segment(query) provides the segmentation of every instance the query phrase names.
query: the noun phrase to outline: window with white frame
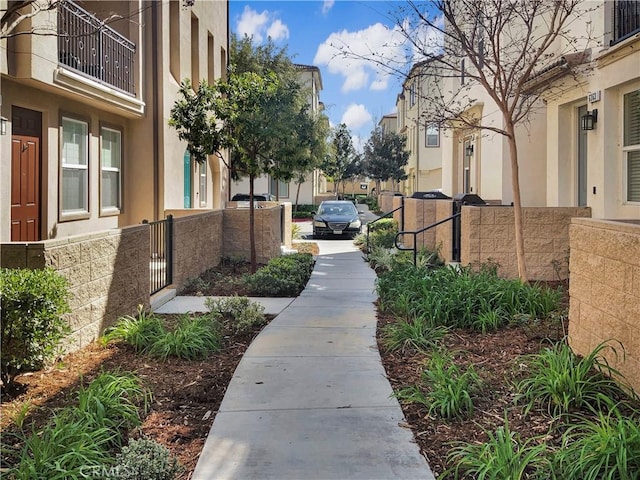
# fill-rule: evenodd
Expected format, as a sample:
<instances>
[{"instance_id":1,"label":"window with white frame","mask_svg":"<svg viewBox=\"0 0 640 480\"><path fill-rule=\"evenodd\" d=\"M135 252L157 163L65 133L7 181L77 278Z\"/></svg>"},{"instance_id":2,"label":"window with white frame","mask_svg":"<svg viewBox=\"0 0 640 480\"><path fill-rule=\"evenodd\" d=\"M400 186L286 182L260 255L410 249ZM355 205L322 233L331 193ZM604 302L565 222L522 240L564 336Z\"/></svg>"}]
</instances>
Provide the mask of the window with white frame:
<instances>
[{"instance_id":1,"label":"window with white frame","mask_svg":"<svg viewBox=\"0 0 640 480\"><path fill-rule=\"evenodd\" d=\"M624 95L624 117L623 148L626 166L626 200L629 202L640 202L640 89Z\"/></svg>"},{"instance_id":2,"label":"window with white frame","mask_svg":"<svg viewBox=\"0 0 640 480\"><path fill-rule=\"evenodd\" d=\"M199 165L199 189L200 207L207 207L207 163L202 161Z\"/></svg>"},{"instance_id":3,"label":"window with white frame","mask_svg":"<svg viewBox=\"0 0 640 480\"><path fill-rule=\"evenodd\" d=\"M426 126L425 131L425 147L439 147L439 126L431 124Z\"/></svg>"},{"instance_id":4,"label":"window with white frame","mask_svg":"<svg viewBox=\"0 0 640 480\"><path fill-rule=\"evenodd\" d=\"M122 131L103 126L100 133L101 137L101 211L106 212L119 212L122 208Z\"/></svg>"},{"instance_id":5,"label":"window with white frame","mask_svg":"<svg viewBox=\"0 0 640 480\"><path fill-rule=\"evenodd\" d=\"M410 107L412 107L416 104L417 100L417 94L415 80L410 86L409 90L409 94L410 102L409 100Z\"/></svg>"},{"instance_id":6,"label":"window with white frame","mask_svg":"<svg viewBox=\"0 0 640 480\"><path fill-rule=\"evenodd\" d=\"M89 211L88 188L89 167L88 162L88 135L89 127L88 122L68 117L62 117L61 150L60 208L62 217L85 216Z\"/></svg>"}]
</instances>

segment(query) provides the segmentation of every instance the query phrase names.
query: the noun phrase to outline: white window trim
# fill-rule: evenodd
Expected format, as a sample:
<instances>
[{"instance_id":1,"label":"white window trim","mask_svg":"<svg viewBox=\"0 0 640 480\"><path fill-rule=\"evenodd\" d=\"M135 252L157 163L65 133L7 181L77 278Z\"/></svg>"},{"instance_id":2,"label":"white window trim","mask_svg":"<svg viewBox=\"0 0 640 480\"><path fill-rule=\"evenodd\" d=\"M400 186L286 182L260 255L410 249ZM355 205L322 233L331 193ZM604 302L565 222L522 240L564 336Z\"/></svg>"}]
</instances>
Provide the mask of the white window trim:
<instances>
[{"instance_id":1,"label":"white window trim","mask_svg":"<svg viewBox=\"0 0 640 480\"><path fill-rule=\"evenodd\" d=\"M90 125L88 120L77 117L67 114L62 114L60 121L60 144L59 148L60 154L59 191L59 203L58 207L59 213L59 221L70 221L90 218L90 172L89 168L90 160L89 142L90 132ZM86 155L84 165L78 164L70 164L64 163L63 148L64 150L64 127L63 125L65 121L80 124L86 125L85 148ZM82 209L64 210L63 209L64 170L79 170L85 172L86 189L85 202L86 208Z\"/></svg>"},{"instance_id":2,"label":"white window trim","mask_svg":"<svg viewBox=\"0 0 640 480\"><path fill-rule=\"evenodd\" d=\"M123 210L123 181L122 177L123 165L123 131L120 129L104 125L100 125L100 174L100 194L99 198L101 215L106 216L120 214ZM108 167L103 167L102 147L103 130L119 134L120 138L120 168ZM118 202L118 206L103 206L102 199L102 171L113 172L118 172L119 187L118 189L119 195Z\"/></svg>"}]
</instances>

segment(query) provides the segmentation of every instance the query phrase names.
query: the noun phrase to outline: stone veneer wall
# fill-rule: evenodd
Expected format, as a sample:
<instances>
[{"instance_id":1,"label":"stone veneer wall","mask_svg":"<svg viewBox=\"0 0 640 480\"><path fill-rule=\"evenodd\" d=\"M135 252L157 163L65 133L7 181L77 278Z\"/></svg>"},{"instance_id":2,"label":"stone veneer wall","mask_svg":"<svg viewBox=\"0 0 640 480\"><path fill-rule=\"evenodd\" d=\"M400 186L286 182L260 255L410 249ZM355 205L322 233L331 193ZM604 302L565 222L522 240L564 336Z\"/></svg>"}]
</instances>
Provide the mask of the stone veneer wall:
<instances>
[{"instance_id":1,"label":"stone veneer wall","mask_svg":"<svg viewBox=\"0 0 640 480\"><path fill-rule=\"evenodd\" d=\"M436 222L436 200L429 200L410 198L405 198L405 231L416 231L421 229ZM418 249L425 248L431 251L436 249L436 227L416 235L416 242ZM414 246L414 235L404 235L404 238L400 239L405 246L410 247Z\"/></svg>"},{"instance_id":2,"label":"stone veneer wall","mask_svg":"<svg viewBox=\"0 0 640 480\"><path fill-rule=\"evenodd\" d=\"M570 282L569 341L574 351L581 355L587 355L599 344L605 341L615 340L623 343L624 351L614 341L610 344L617 349L617 355L607 349L603 352L612 366L621 372L636 391L640 394L640 224L592 219L573 218L570 228Z\"/></svg>"},{"instance_id":3,"label":"stone veneer wall","mask_svg":"<svg viewBox=\"0 0 640 480\"><path fill-rule=\"evenodd\" d=\"M165 215L174 215L173 226L173 284L180 288L187 279L196 277L209 268L217 266L220 262L222 254L222 238L223 210L218 210L201 212L186 209L184 210L166 210Z\"/></svg>"},{"instance_id":4,"label":"stone veneer wall","mask_svg":"<svg viewBox=\"0 0 640 480\"><path fill-rule=\"evenodd\" d=\"M255 215L254 220L257 263L267 263L271 258L281 255L281 213L282 207L278 205L274 207L258 208L254 210ZM223 216L223 255L250 259L249 216L250 212L248 208L241 208L231 209L224 209Z\"/></svg>"},{"instance_id":5,"label":"stone veneer wall","mask_svg":"<svg viewBox=\"0 0 640 480\"><path fill-rule=\"evenodd\" d=\"M529 278L533 280L550 281L568 278L569 232L569 226L573 217L590 217L591 209L587 207L523 207L525 261ZM509 278L517 278L518 274L515 247L515 232L513 208L505 206L463 206L461 220L461 265L486 262L490 259L500 264L499 275ZM560 268L557 272L554 264Z\"/></svg>"},{"instance_id":6,"label":"stone veneer wall","mask_svg":"<svg viewBox=\"0 0 640 480\"><path fill-rule=\"evenodd\" d=\"M1 245L0 263L3 267L41 269L47 267L55 269L69 281L71 313L66 315L72 331L66 346L67 350L74 350L83 347L102 334L104 328L110 326L122 315L135 314L138 305L149 308L149 257L150 245L148 224L99 232L93 234L73 236L66 238L27 243L6 243Z\"/></svg>"}]
</instances>

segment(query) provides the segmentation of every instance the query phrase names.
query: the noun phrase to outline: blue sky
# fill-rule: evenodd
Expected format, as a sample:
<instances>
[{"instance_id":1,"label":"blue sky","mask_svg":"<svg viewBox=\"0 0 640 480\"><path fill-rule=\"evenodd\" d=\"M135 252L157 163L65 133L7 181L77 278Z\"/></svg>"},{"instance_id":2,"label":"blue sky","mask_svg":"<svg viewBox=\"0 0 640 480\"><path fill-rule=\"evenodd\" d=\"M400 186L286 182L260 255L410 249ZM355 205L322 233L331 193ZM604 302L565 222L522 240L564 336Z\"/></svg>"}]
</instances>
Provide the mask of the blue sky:
<instances>
[{"instance_id":1,"label":"blue sky","mask_svg":"<svg viewBox=\"0 0 640 480\"><path fill-rule=\"evenodd\" d=\"M326 106L325 112L333 125L346 122L354 137L354 143L358 147L367 140L371 131L383 115L395 112L395 103L402 79L398 76L379 71L373 63L337 56L336 45L348 45L350 49L363 55L373 51L385 50L390 56L396 56L401 48L397 42L394 47L390 41L394 35L396 23L391 14L398 9L399 2L379 1L332 0L318 1L268 1L230 0L230 28L235 34L253 36L254 42L263 43L269 35L278 46L287 46L289 54L295 63L319 66L324 86L319 98Z\"/></svg>"}]
</instances>

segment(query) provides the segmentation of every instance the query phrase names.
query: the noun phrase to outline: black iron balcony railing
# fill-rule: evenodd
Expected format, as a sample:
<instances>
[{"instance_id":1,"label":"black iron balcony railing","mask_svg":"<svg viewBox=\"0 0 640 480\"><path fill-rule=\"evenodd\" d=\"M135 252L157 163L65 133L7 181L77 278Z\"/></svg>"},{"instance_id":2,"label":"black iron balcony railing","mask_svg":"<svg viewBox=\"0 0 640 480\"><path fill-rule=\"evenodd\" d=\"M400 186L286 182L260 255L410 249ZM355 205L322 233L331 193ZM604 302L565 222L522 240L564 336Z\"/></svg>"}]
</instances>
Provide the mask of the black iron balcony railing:
<instances>
[{"instance_id":1,"label":"black iron balcony railing","mask_svg":"<svg viewBox=\"0 0 640 480\"><path fill-rule=\"evenodd\" d=\"M623 1L619 0L614 2L613 3L613 36L611 44L617 43L635 34L640 32L640 4L637 0L633 1Z\"/></svg>"},{"instance_id":2,"label":"black iron balcony railing","mask_svg":"<svg viewBox=\"0 0 640 480\"><path fill-rule=\"evenodd\" d=\"M88 76L103 83L116 88L131 95L135 95L134 71L133 67L135 51L135 44L108 26L102 21L70 1L59 2L58 11L58 59L59 63Z\"/></svg>"}]
</instances>

